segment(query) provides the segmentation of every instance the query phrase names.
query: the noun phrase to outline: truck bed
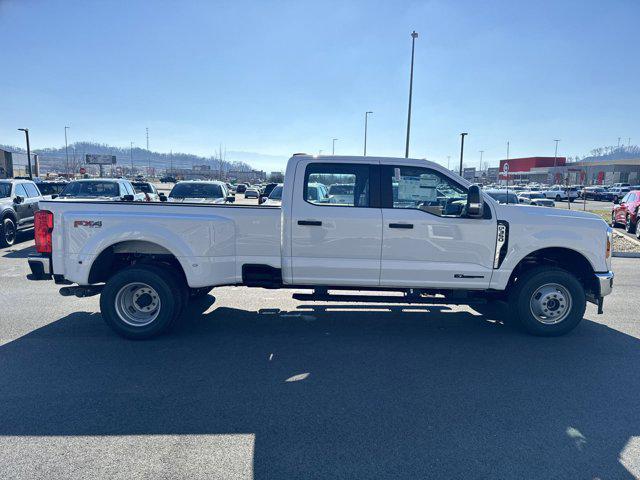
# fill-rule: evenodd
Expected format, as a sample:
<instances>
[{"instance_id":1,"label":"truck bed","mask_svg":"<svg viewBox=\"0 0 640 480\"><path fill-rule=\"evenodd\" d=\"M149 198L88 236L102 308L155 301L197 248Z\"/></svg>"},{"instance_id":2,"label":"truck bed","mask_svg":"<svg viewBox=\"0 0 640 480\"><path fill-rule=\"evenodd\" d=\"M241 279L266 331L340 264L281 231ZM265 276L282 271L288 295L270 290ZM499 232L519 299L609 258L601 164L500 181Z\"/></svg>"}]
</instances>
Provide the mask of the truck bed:
<instances>
[{"instance_id":1,"label":"truck bed","mask_svg":"<svg viewBox=\"0 0 640 480\"><path fill-rule=\"evenodd\" d=\"M58 201L41 201L40 209L52 211L54 216L52 265L54 274L64 275L66 279L81 285L89 284L90 268L97 256L111 248L118 252L141 252L173 255L181 263L191 287L241 283L242 279L242 265L250 262L281 268L281 208L276 206L213 205L142 202ZM114 244L114 238L123 241Z\"/></svg>"}]
</instances>

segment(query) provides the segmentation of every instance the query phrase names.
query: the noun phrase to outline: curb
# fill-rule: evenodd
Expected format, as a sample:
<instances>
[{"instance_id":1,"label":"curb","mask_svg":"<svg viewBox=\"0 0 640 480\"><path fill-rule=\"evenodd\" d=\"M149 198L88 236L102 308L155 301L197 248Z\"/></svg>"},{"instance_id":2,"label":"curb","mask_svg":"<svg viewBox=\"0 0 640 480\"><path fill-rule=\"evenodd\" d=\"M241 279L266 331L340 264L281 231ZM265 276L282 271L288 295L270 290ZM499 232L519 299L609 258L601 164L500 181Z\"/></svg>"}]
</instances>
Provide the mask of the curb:
<instances>
[{"instance_id":1,"label":"curb","mask_svg":"<svg viewBox=\"0 0 640 480\"><path fill-rule=\"evenodd\" d=\"M612 257L631 258L640 258L640 252L614 252L616 251L612 252Z\"/></svg>"},{"instance_id":2,"label":"curb","mask_svg":"<svg viewBox=\"0 0 640 480\"><path fill-rule=\"evenodd\" d=\"M635 238L630 234L624 233L618 232L620 231L613 230L614 235L615 235L621 238L624 238L639 246L640 246L640 240L639 240Z\"/></svg>"}]
</instances>

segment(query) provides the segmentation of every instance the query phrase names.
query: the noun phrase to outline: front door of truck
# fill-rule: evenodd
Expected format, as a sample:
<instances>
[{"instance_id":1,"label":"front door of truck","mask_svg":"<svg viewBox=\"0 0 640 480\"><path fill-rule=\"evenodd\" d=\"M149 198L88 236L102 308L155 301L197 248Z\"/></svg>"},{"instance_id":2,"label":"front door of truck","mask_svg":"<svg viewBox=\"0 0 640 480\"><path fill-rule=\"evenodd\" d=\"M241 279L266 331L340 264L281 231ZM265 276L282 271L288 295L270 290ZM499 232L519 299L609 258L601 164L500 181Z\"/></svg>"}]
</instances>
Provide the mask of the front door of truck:
<instances>
[{"instance_id":1,"label":"front door of truck","mask_svg":"<svg viewBox=\"0 0 640 480\"><path fill-rule=\"evenodd\" d=\"M379 282L382 238L382 214L379 205L379 189L378 166L362 161L347 164L313 159L298 164L295 177L291 217L291 260L293 283L301 285L333 285L377 286Z\"/></svg>"},{"instance_id":2,"label":"front door of truck","mask_svg":"<svg viewBox=\"0 0 640 480\"><path fill-rule=\"evenodd\" d=\"M409 286L431 288L477 289L488 288L492 273L496 240L496 220L493 214L480 219L463 217L463 209L466 205L467 189L444 173L431 168L399 164L395 161L381 160L381 177L383 224L383 241L381 263L381 286ZM489 205L485 202L485 211L490 212Z\"/></svg>"}]
</instances>

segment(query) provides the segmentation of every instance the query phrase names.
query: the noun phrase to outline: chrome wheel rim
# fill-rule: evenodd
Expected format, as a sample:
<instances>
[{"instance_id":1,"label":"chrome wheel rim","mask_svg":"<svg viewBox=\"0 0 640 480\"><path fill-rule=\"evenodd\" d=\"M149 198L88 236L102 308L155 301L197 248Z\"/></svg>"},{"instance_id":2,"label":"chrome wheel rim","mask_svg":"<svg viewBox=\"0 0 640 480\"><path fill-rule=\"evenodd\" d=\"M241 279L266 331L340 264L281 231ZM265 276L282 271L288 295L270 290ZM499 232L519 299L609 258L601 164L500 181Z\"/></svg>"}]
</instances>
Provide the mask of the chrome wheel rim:
<instances>
[{"instance_id":1,"label":"chrome wheel rim","mask_svg":"<svg viewBox=\"0 0 640 480\"><path fill-rule=\"evenodd\" d=\"M572 297L568 290L562 285L554 283L550 283L541 286L533 292L530 301L530 310L535 319L540 322L547 325L557 324L565 320L571 311L572 303Z\"/></svg>"},{"instance_id":2,"label":"chrome wheel rim","mask_svg":"<svg viewBox=\"0 0 640 480\"><path fill-rule=\"evenodd\" d=\"M160 312L161 306L160 298L155 289L147 284L139 282L134 282L123 286L117 293L115 299L115 305L116 311L121 320L130 326L139 327L147 326L157 318Z\"/></svg>"},{"instance_id":3,"label":"chrome wheel rim","mask_svg":"<svg viewBox=\"0 0 640 480\"><path fill-rule=\"evenodd\" d=\"M15 238L15 229L13 223L10 221L6 221L3 226L5 243L9 244L10 245L14 242Z\"/></svg>"}]
</instances>

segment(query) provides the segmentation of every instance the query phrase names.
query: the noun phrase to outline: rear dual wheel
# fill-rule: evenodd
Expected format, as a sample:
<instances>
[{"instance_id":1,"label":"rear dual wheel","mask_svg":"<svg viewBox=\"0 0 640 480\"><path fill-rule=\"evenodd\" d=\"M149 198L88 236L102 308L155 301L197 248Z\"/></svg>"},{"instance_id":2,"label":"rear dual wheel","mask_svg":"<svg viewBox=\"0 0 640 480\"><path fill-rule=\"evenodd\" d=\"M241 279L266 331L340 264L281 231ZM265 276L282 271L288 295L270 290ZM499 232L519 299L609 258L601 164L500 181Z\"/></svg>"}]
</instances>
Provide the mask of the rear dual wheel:
<instances>
[{"instance_id":1,"label":"rear dual wheel","mask_svg":"<svg viewBox=\"0 0 640 480\"><path fill-rule=\"evenodd\" d=\"M136 339L146 339L159 335L172 327L181 314L188 298L185 284L173 270L160 268L153 265L132 266L120 271L110 278L101 293L100 302L101 313L105 321L116 333L127 338Z\"/></svg>"}]
</instances>

